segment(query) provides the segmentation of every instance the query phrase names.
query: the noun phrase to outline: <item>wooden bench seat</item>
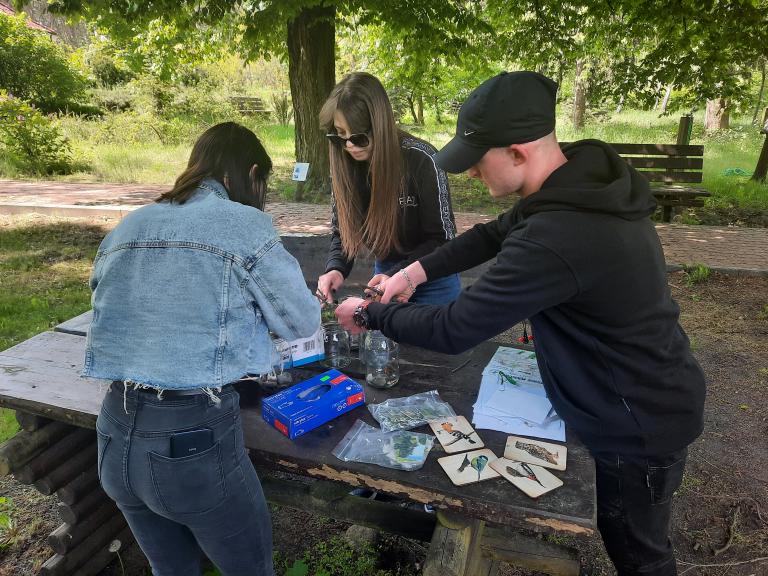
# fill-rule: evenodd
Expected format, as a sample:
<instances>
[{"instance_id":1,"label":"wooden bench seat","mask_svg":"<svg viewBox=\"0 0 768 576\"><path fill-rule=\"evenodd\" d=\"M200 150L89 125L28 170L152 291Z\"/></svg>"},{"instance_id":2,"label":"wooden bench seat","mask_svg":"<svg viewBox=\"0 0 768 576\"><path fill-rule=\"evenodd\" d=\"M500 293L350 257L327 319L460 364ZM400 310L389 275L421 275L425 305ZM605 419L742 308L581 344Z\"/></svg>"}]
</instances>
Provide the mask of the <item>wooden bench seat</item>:
<instances>
[{"instance_id":1,"label":"wooden bench seat","mask_svg":"<svg viewBox=\"0 0 768 576\"><path fill-rule=\"evenodd\" d=\"M270 111L266 107L263 100L257 97L231 97L227 99L241 114L248 115L269 115Z\"/></svg>"},{"instance_id":2,"label":"wooden bench seat","mask_svg":"<svg viewBox=\"0 0 768 576\"><path fill-rule=\"evenodd\" d=\"M609 143L620 156L649 180L652 192L662 212L662 221L670 222L674 207L703 206L705 198L709 197L710 193L702 187L694 185L702 183L704 145L648 144Z\"/></svg>"}]
</instances>

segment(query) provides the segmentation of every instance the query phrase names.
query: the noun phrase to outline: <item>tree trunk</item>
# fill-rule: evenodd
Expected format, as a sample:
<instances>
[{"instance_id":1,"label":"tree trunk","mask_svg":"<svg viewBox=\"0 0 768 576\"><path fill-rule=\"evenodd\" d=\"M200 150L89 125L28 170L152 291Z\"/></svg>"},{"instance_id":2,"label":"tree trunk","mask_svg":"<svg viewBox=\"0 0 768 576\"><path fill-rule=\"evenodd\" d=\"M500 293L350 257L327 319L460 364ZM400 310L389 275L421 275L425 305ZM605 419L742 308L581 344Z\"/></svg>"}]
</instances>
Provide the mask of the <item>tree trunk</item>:
<instances>
[{"instance_id":1,"label":"tree trunk","mask_svg":"<svg viewBox=\"0 0 768 576\"><path fill-rule=\"evenodd\" d=\"M619 101L616 108L616 114L618 114L622 112L623 107L625 98L625 96L623 93L620 97Z\"/></svg>"},{"instance_id":2,"label":"tree trunk","mask_svg":"<svg viewBox=\"0 0 768 576\"><path fill-rule=\"evenodd\" d=\"M766 60L764 57L761 61L761 83L757 101L753 115L752 121L752 125L756 125L759 113L762 106L762 102L766 80Z\"/></svg>"},{"instance_id":3,"label":"tree trunk","mask_svg":"<svg viewBox=\"0 0 768 576\"><path fill-rule=\"evenodd\" d=\"M764 183L768 174L768 136L767 134L755 169L751 179L752 180L757 182Z\"/></svg>"},{"instance_id":4,"label":"tree trunk","mask_svg":"<svg viewBox=\"0 0 768 576\"><path fill-rule=\"evenodd\" d=\"M727 108L727 102L723 97L711 100L707 100L705 119L705 130L707 131L724 130L729 128L729 112Z\"/></svg>"},{"instance_id":5,"label":"tree trunk","mask_svg":"<svg viewBox=\"0 0 768 576\"><path fill-rule=\"evenodd\" d=\"M418 124L418 117L415 104L415 100L413 94L409 94L406 98L408 103L413 120L414 124Z\"/></svg>"},{"instance_id":6,"label":"tree trunk","mask_svg":"<svg viewBox=\"0 0 768 576\"><path fill-rule=\"evenodd\" d=\"M296 161L310 163L307 180L298 184L295 200L300 201L307 192L330 193L328 146L319 124L319 111L335 83L335 6L321 6L305 9L293 20L288 23L287 40L289 59L289 78L294 112Z\"/></svg>"},{"instance_id":7,"label":"tree trunk","mask_svg":"<svg viewBox=\"0 0 768 576\"><path fill-rule=\"evenodd\" d=\"M576 69L574 95L573 116L572 115L573 126L575 130L580 130L584 127L584 123L586 103L586 80L584 72L584 60L577 60L576 65Z\"/></svg>"},{"instance_id":8,"label":"tree trunk","mask_svg":"<svg viewBox=\"0 0 768 576\"><path fill-rule=\"evenodd\" d=\"M661 105L660 115L665 115L667 110L668 105L670 100L673 87L671 83L667 87Z\"/></svg>"},{"instance_id":9,"label":"tree trunk","mask_svg":"<svg viewBox=\"0 0 768 576\"><path fill-rule=\"evenodd\" d=\"M439 125L443 123L443 120L441 112L441 103L438 98L434 98L433 103L434 101L434 107L436 119L437 124Z\"/></svg>"},{"instance_id":10,"label":"tree trunk","mask_svg":"<svg viewBox=\"0 0 768 576\"><path fill-rule=\"evenodd\" d=\"M423 127L424 123L424 98L422 94L419 94L416 101L417 106L416 110L417 114L417 124Z\"/></svg>"},{"instance_id":11,"label":"tree trunk","mask_svg":"<svg viewBox=\"0 0 768 576\"><path fill-rule=\"evenodd\" d=\"M762 183L766 182L766 177L768 174L768 108L766 108L762 119L763 125L762 129L766 134L762 149L755 169L751 180Z\"/></svg>"}]
</instances>

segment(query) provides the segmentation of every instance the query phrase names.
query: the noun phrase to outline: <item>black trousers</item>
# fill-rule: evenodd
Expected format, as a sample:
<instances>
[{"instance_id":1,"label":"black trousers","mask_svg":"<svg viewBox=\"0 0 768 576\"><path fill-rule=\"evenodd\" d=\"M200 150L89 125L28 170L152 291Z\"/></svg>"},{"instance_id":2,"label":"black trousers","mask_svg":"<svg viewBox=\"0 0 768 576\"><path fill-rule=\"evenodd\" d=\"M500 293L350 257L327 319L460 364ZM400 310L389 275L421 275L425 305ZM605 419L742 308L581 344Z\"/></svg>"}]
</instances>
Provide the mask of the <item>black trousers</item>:
<instances>
[{"instance_id":1,"label":"black trousers","mask_svg":"<svg viewBox=\"0 0 768 576\"><path fill-rule=\"evenodd\" d=\"M596 464L597 517L599 529L607 551L617 570L619 576L675 576L677 572L673 548L669 539L672 495L681 484L687 455L687 448L667 455L644 457L613 453L592 453Z\"/></svg>"}]
</instances>

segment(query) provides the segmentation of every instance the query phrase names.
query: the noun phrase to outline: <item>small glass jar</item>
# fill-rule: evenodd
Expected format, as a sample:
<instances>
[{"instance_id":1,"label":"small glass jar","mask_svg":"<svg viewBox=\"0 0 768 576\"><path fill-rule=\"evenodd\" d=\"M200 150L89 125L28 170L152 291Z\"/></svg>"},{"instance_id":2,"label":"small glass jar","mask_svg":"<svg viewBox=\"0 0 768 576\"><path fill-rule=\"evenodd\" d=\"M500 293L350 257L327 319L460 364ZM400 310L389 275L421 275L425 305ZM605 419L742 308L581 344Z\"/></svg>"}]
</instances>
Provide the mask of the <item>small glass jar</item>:
<instances>
[{"instance_id":1,"label":"small glass jar","mask_svg":"<svg viewBox=\"0 0 768 576\"><path fill-rule=\"evenodd\" d=\"M397 343L383 335L380 331L369 331L364 341L366 373L366 383L375 388L392 388L399 380L399 348Z\"/></svg>"},{"instance_id":2,"label":"small glass jar","mask_svg":"<svg viewBox=\"0 0 768 576\"><path fill-rule=\"evenodd\" d=\"M345 368L350 365L351 361L349 338L349 334L338 323L328 323L323 325L324 353L324 357L320 364L329 368Z\"/></svg>"},{"instance_id":3,"label":"small glass jar","mask_svg":"<svg viewBox=\"0 0 768 576\"><path fill-rule=\"evenodd\" d=\"M358 358L360 365L364 370L366 363L365 355L366 356L366 344L368 336L370 333L370 331L364 331L359 334Z\"/></svg>"}]
</instances>

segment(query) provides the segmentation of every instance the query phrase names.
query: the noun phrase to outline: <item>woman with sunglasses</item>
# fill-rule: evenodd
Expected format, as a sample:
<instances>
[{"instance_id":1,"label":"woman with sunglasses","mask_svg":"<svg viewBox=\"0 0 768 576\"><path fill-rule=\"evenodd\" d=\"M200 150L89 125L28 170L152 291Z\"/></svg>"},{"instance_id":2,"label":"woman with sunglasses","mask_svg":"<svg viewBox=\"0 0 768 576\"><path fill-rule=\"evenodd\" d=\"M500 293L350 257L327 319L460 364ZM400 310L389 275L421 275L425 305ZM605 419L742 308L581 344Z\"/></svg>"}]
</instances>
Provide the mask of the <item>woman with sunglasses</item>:
<instances>
[{"instance_id":1,"label":"woman with sunglasses","mask_svg":"<svg viewBox=\"0 0 768 576\"><path fill-rule=\"evenodd\" d=\"M431 159L436 150L429 144L397 128L388 95L377 78L367 73L357 72L346 76L332 91L320 113L320 124L328 133L333 194L332 239L325 271L318 279L318 291L329 302L351 271L356 257L365 246L375 255L374 275L368 285L374 288L390 276L399 273L408 265L454 237L455 226L446 174ZM414 291L402 295L401 299L415 302L440 304L452 301L460 291L459 277L455 275L422 284Z\"/></svg>"},{"instance_id":2,"label":"woman with sunglasses","mask_svg":"<svg viewBox=\"0 0 768 576\"><path fill-rule=\"evenodd\" d=\"M172 188L153 203L130 214L104 239L97 253L91 278L93 317L87 341L83 375L111 381L97 419L98 473L103 490L117 503L156 576L199 576L204 553L224 576L273 575L271 521L260 482L244 446L238 394L232 383L248 373L266 373L272 368L270 331L288 340L309 336L319 327L319 304L307 287L298 263L284 248L269 216L263 210L272 161L254 132L229 121L209 128L195 143L188 164Z\"/></svg>"}]
</instances>

